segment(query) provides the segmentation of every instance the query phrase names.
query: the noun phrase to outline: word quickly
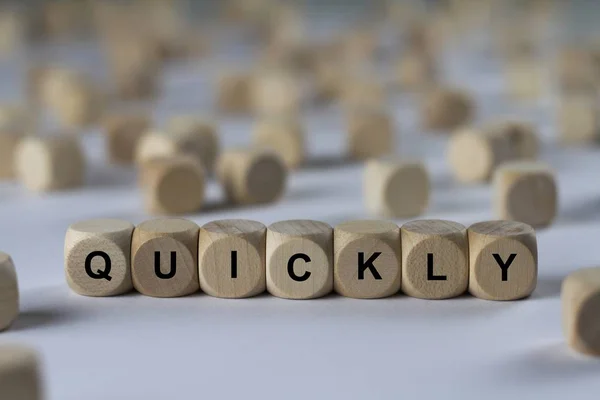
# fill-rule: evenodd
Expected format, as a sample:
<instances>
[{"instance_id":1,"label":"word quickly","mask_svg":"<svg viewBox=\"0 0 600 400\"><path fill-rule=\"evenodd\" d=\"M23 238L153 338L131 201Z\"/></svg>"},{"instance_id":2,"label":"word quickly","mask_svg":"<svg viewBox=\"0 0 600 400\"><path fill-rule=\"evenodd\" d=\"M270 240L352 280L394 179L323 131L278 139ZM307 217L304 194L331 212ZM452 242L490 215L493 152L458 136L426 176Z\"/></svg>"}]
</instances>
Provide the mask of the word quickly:
<instances>
[{"instance_id":1,"label":"word quickly","mask_svg":"<svg viewBox=\"0 0 600 400\"><path fill-rule=\"evenodd\" d=\"M475 224L467 228L455 222L438 220L418 220L399 226L388 221L349 221L333 228L323 222L306 220L281 221L267 227L257 221L241 220L219 220L199 227L191 221L170 218L145 221L136 227L126 221L105 219L78 222L69 227L65 241L65 270L69 286L77 293L90 296L114 296L136 290L145 295L157 297L175 297L188 295L199 290L216 297L231 298L251 297L266 291L278 297L293 299L311 299L324 296L334 291L344 296L356 298L384 298L400 292L413 297L428 299L447 299L469 292L476 297L493 300L513 300L529 296L535 288L537 280L537 248L535 232L529 225L512 221L488 221Z\"/></svg>"}]
</instances>

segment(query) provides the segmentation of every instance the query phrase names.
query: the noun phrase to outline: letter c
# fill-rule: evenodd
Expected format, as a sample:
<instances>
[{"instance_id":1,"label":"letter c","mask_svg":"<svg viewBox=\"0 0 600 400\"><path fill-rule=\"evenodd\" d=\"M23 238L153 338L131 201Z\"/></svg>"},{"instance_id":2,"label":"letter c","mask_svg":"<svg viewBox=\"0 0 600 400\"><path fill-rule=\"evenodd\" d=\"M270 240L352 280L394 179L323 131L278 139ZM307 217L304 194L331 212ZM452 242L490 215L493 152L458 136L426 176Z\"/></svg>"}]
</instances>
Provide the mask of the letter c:
<instances>
[{"instance_id":1,"label":"letter c","mask_svg":"<svg viewBox=\"0 0 600 400\"><path fill-rule=\"evenodd\" d=\"M311 276L311 272L307 271L301 276L296 275L294 268L294 263L296 259L301 259L307 263L312 261L308 255L302 253L298 253L291 256L288 262L287 267L288 273L291 279L298 282L302 282L307 280Z\"/></svg>"}]
</instances>

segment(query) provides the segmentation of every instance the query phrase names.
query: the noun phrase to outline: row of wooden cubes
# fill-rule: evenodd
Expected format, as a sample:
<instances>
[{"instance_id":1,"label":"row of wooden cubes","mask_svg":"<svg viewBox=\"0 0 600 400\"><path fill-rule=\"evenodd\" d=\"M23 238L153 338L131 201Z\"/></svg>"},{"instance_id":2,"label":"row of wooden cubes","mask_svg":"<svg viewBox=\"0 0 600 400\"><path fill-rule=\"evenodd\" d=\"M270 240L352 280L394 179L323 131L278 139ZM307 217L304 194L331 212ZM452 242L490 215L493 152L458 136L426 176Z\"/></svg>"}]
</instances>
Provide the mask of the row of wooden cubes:
<instances>
[{"instance_id":1,"label":"row of wooden cubes","mask_svg":"<svg viewBox=\"0 0 600 400\"><path fill-rule=\"evenodd\" d=\"M69 227L65 241L65 268L68 285L77 293L90 296L113 296L136 290L142 294L157 297L175 297L188 295L200 290L212 296L227 298L243 298L258 295L266 290L274 296L292 299L311 299L325 296L334 290L341 295L354 298L380 298L393 295L400 291L410 296L427 299L444 299L462 295L467 291L480 298L494 300L511 300L527 297L534 290L537 280L537 245L535 230L527 224L511 221L490 221L477 223L467 228L457 222L438 220L419 220L406 223L401 227L390 221L361 220L342 223L333 228L324 222L308 220L292 220L276 222L267 227L259 222L239 219L213 221L201 227L188 220L172 218L149 220L136 226L126 221L106 219L77 222Z\"/></svg>"}]
</instances>

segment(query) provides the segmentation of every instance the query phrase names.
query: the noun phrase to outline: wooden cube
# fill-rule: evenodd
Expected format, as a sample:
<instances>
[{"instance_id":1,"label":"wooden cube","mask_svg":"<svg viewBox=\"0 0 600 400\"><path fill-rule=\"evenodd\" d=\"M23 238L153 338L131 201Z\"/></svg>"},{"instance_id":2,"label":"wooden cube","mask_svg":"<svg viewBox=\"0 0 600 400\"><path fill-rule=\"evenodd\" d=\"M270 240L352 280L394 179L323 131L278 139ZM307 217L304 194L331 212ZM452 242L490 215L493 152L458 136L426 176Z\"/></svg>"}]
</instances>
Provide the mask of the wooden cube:
<instances>
[{"instance_id":1,"label":"wooden cube","mask_svg":"<svg viewBox=\"0 0 600 400\"><path fill-rule=\"evenodd\" d=\"M296 118L284 117L270 117L261 119L255 126L253 133L253 142L255 146L268 148L276 152L281 158L289 169L294 169L299 167L304 160L306 155L305 142L305 133L300 121Z\"/></svg>"},{"instance_id":2,"label":"wooden cube","mask_svg":"<svg viewBox=\"0 0 600 400\"><path fill-rule=\"evenodd\" d=\"M488 181L492 176L494 171L501 163L515 159L517 154L510 135L496 134L496 130L491 130L472 128L461 128L452 135L447 148L447 156L451 171L455 179L463 183L476 183Z\"/></svg>"},{"instance_id":3,"label":"wooden cube","mask_svg":"<svg viewBox=\"0 0 600 400\"><path fill-rule=\"evenodd\" d=\"M172 118L169 122L166 130L173 138L179 151L196 157L203 165L206 171L210 173L214 170L216 161L220 148L220 143L217 129L213 122L207 119L200 118L190 115L180 115Z\"/></svg>"},{"instance_id":4,"label":"wooden cube","mask_svg":"<svg viewBox=\"0 0 600 400\"><path fill-rule=\"evenodd\" d=\"M558 195L556 181L553 172L548 165L538 162L517 161L503 164L495 171L493 180L494 192L494 206L495 216L499 219L520 221L536 228L540 228L550 225L557 213L557 199Z\"/></svg>"},{"instance_id":5,"label":"wooden cube","mask_svg":"<svg viewBox=\"0 0 600 400\"><path fill-rule=\"evenodd\" d=\"M414 161L402 161L398 159L381 159L368 161L366 164L363 181L363 194L367 210L372 214L393 218L405 218L412 217L422 214L426 209L429 203L430 191L429 175L423 163Z\"/></svg>"},{"instance_id":6,"label":"wooden cube","mask_svg":"<svg viewBox=\"0 0 600 400\"><path fill-rule=\"evenodd\" d=\"M490 300L515 300L529 296L535 289L537 282L537 243L535 231L531 226L520 222L512 221L486 221L471 225L468 229L469 255L469 292L479 298Z\"/></svg>"},{"instance_id":7,"label":"wooden cube","mask_svg":"<svg viewBox=\"0 0 600 400\"><path fill-rule=\"evenodd\" d=\"M365 221L352 221L339 224L334 228L334 288L336 292L346 297L359 298L381 298L393 295L399 291L401 274L400 239L400 231L397 225L388 221Z\"/></svg>"},{"instance_id":8,"label":"wooden cube","mask_svg":"<svg viewBox=\"0 0 600 400\"><path fill-rule=\"evenodd\" d=\"M273 71L269 69L255 76L251 85L251 97L253 105L253 109L257 115L266 116L295 116L301 111L304 97L301 83L298 78L292 73L288 71Z\"/></svg>"},{"instance_id":9,"label":"wooden cube","mask_svg":"<svg viewBox=\"0 0 600 400\"><path fill-rule=\"evenodd\" d=\"M597 67L593 52L588 49L572 47L563 49L558 55L556 65L560 89L566 92L575 93L585 93L592 94L597 91L600 76Z\"/></svg>"},{"instance_id":10,"label":"wooden cube","mask_svg":"<svg viewBox=\"0 0 600 400\"><path fill-rule=\"evenodd\" d=\"M3 399L10 400L41 400L43 397L43 386L40 369L40 362L37 352L31 348L20 345L9 345L5 344L0 347L0 393Z\"/></svg>"},{"instance_id":11,"label":"wooden cube","mask_svg":"<svg viewBox=\"0 0 600 400\"><path fill-rule=\"evenodd\" d=\"M533 126L526 122L510 120L490 124L486 129L490 132L491 135L506 136L507 137L516 159L525 160L535 160L538 156L540 144L538 136Z\"/></svg>"},{"instance_id":12,"label":"wooden cube","mask_svg":"<svg viewBox=\"0 0 600 400\"><path fill-rule=\"evenodd\" d=\"M396 71L396 76L397 82L401 89L413 91L424 90L434 85L437 79L437 73L434 62L428 54L418 51L412 51L403 55L397 64Z\"/></svg>"},{"instance_id":13,"label":"wooden cube","mask_svg":"<svg viewBox=\"0 0 600 400\"><path fill-rule=\"evenodd\" d=\"M455 222L440 220L418 220L404 224L401 229L402 255L402 291L409 296L426 299L444 299L458 296L466 292L469 281L469 276L467 231L465 227Z\"/></svg>"},{"instance_id":14,"label":"wooden cube","mask_svg":"<svg viewBox=\"0 0 600 400\"><path fill-rule=\"evenodd\" d=\"M141 168L140 181L144 197L145 206L148 212L155 214L164 214L169 215L190 213L199 211L204 203L205 185L205 172L203 167L197 159L187 156L168 156L166 157L154 158L144 163Z\"/></svg>"},{"instance_id":15,"label":"wooden cube","mask_svg":"<svg viewBox=\"0 0 600 400\"><path fill-rule=\"evenodd\" d=\"M475 111L475 105L473 100L468 93L458 89L441 87L430 91L425 97L423 102L421 111L423 127L428 130L445 131L452 130L468 123L474 117Z\"/></svg>"},{"instance_id":16,"label":"wooden cube","mask_svg":"<svg viewBox=\"0 0 600 400\"><path fill-rule=\"evenodd\" d=\"M26 34L26 21L23 14L12 7L3 7L0 11L0 55L9 55L14 51L22 47L25 42Z\"/></svg>"},{"instance_id":17,"label":"wooden cube","mask_svg":"<svg viewBox=\"0 0 600 400\"><path fill-rule=\"evenodd\" d=\"M352 114L354 111L364 109L380 109L386 106L387 97L384 86L378 81L370 77L358 76L355 74L348 74L340 93L342 105Z\"/></svg>"},{"instance_id":18,"label":"wooden cube","mask_svg":"<svg viewBox=\"0 0 600 400\"><path fill-rule=\"evenodd\" d=\"M563 329L567 344L576 351L589 355L600 356L600 338L598 334L600 321L598 317L600 310L600 268L595 267L577 270L566 277L562 283L561 296Z\"/></svg>"},{"instance_id":19,"label":"wooden cube","mask_svg":"<svg viewBox=\"0 0 600 400\"><path fill-rule=\"evenodd\" d=\"M267 290L274 296L290 299L312 299L325 296L333 290L333 229L327 224L319 221L301 220L278 221L267 228L266 253L266 272Z\"/></svg>"},{"instance_id":20,"label":"wooden cube","mask_svg":"<svg viewBox=\"0 0 600 400\"><path fill-rule=\"evenodd\" d=\"M6 329L12 324L19 314L19 292L17 276L14 264L12 258L6 253L0 252L0 332Z\"/></svg>"},{"instance_id":21,"label":"wooden cube","mask_svg":"<svg viewBox=\"0 0 600 400\"><path fill-rule=\"evenodd\" d=\"M583 95L575 94L573 95L564 95L560 98L559 109L557 114L558 118L559 137L561 142L568 145L583 145L596 143L600 143L600 137L599 112L598 101L595 95Z\"/></svg>"},{"instance_id":22,"label":"wooden cube","mask_svg":"<svg viewBox=\"0 0 600 400\"><path fill-rule=\"evenodd\" d=\"M171 218L162 218L143 222L135 228L132 237L131 257L132 276L134 288L143 295L158 297L178 297L188 295L199 290L198 265L198 259L197 255L198 247L199 227L194 223L187 220Z\"/></svg>"},{"instance_id":23,"label":"wooden cube","mask_svg":"<svg viewBox=\"0 0 600 400\"><path fill-rule=\"evenodd\" d=\"M226 298L244 298L254 296L265 291L266 287L266 260L265 256L266 236L266 228L262 223L250 220L235 219L213 221L201 227L200 232L198 256L200 286L202 291L212 296Z\"/></svg>"},{"instance_id":24,"label":"wooden cube","mask_svg":"<svg viewBox=\"0 0 600 400\"><path fill-rule=\"evenodd\" d=\"M223 153L218 162L217 175L224 188L227 200L235 204L253 204L274 202L282 196L285 190L288 172L281 157L271 150L265 149L249 148L251 149L232 149Z\"/></svg>"},{"instance_id":25,"label":"wooden cube","mask_svg":"<svg viewBox=\"0 0 600 400\"><path fill-rule=\"evenodd\" d=\"M0 107L0 180L11 179L15 178L14 157L15 151L20 141L33 127L33 122L26 110L20 107L11 105Z\"/></svg>"},{"instance_id":26,"label":"wooden cube","mask_svg":"<svg viewBox=\"0 0 600 400\"><path fill-rule=\"evenodd\" d=\"M112 296L127 293L133 289L131 274L131 242L134 226L130 222L116 219L94 219L74 223L68 229L65 237L64 256L64 262L66 279L69 286L76 293L87 296Z\"/></svg>"},{"instance_id":27,"label":"wooden cube","mask_svg":"<svg viewBox=\"0 0 600 400\"><path fill-rule=\"evenodd\" d=\"M506 67L506 86L510 97L519 100L531 100L539 98L542 94L544 89L547 85L544 81L544 66L540 64L540 61L531 57L520 57L510 61Z\"/></svg>"},{"instance_id":28,"label":"wooden cube","mask_svg":"<svg viewBox=\"0 0 600 400\"><path fill-rule=\"evenodd\" d=\"M15 134L11 132L4 131L0 131L0 180L6 180L14 178L15 174L14 159L14 155L17 147L21 139L21 135Z\"/></svg>"},{"instance_id":29,"label":"wooden cube","mask_svg":"<svg viewBox=\"0 0 600 400\"><path fill-rule=\"evenodd\" d=\"M21 141L15 152L15 162L16 174L19 179L29 190L41 192L74 188L82 185L85 177L85 157L79 141L76 137L65 135L59 136L29 137Z\"/></svg>"},{"instance_id":30,"label":"wooden cube","mask_svg":"<svg viewBox=\"0 0 600 400\"><path fill-rule=\"evenodd\" d=\"M364 160L388 155L394 153L396 144L394 123L390 115L381 109L362 109L358 110L354 110L348 114L347 129L348 151L351 158L359 160Z\"/></svg>"},{"instance_id":31,"label":"wooden cube","mask_svg":"<svg viewBox=\"0 0 600 400\"><path fill-rule=\"evenodd\" d=\"M222 73L219 77L217 83L216 101L218 109L224 113L232 113L236 114L249 112L253 109L252 100L252 77L250 73L232 72L227 73Z\"/></svg>"},{"instance_id":32,"label":"wooden cube","mask_svg":"<svg viewBox=\"0 0 600 400\"><path fill-rule=\"evenodd\" d=\"M122 113L110 115L104 122L106 146L106 151L110 162L118 164L131 164L135 158L135 151L138 143L141 137L146 134L151 124L149 116L143 113Z\"/></svg>"}]
</instances>

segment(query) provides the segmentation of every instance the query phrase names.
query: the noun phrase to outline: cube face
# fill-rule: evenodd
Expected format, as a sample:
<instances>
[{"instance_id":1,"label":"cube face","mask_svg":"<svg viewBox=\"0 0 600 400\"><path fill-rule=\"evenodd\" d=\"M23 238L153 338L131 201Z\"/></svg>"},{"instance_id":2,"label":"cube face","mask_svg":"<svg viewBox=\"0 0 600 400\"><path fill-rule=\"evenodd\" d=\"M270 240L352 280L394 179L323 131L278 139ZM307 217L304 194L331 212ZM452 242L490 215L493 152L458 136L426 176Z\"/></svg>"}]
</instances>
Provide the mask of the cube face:
<instances>
[{"instance_id":1,"label":"cube face","mask_svg":"<svg viewBox=\"0 0 600 400\"><path fill-rule=\"evenodd\" d=\"M444 299L462 295L467 290L469 279L468 256L468 246L465 226L450 221L434 220L422 220L407 223L401 228L402 244L402 292L413 297L428 299Z\"/></svg>"},{"instance_id":2,"label":"cube face","mask_svg":"<svg viewBox=\"0 0 600 400\"><path fill-rule=\"evenodd\" d=\"M394 126L389 116L382 111L361 111L351 113L348 129L348 145L349 153L352 158L361 160L383 156L391 153L394 149Z\"/></svg>"},{"instance_id":3,"label":"cube face","mask_svg":"<svg viewBox=\"0 0 600 400\"><path fill-rule=\"evenodd\" d=\"M197 261L198 226L192 222L173 218L166 218L144 222L136 227L133 234L131 259L133 284L136 290L145 295L156 297L177 297L191 294L199 289Z\"/></svg>"},{"instance_id":4,"label":"cube face","mask_svg":"<svg viewBox=\"0 0 600 400\"><path fill-rule=\"evenodd\" d=\"M12 258L8 254L0 252L0 332L6 329L12 324L19 314L19 292L16 271Z\"/></svg>"},{"instance_id":5,"label":"cube face","mask_svg":"<svg viewBox=\"0 0 600 400\"><path fill-rule=\"evenodd\" d=\"M560 109L558 113L558 123L560 131L561 141L566 144L585 144L600 141L600 128L598 118L598 111L595 98L587 96L567 96L561 100Z\"/></svg>"},{"instance_id":6,"label":"cube face","mask_svg":"<svg viewBox=\"0 0 600 400\"><path fill-rule=\"evenodd\" d=\"M212 296L227 298L243 298L253 296L264 292L266 288L266 260L265 256L266 236L266 227L259 222L243 220L225 220L212 222L202 227L200 231L198 257L200 286L202 291Z\"/></svg>"},{"instance_id":7,"label":"cube face","mask_svg":"<svg viewBox=\"0 0 600 400\"><path fill-rule=\"evenodd\" d=\"M401 274L400 243L400 232L398 226L390 222L384 221L353 221L337 225L334 232L334 287L337 293L347 297L358 298L381 298L393 295L399 291Z\"/></svg>"},{"instance_id":8,"label":"cube face","mask_svg":"<svg viewBox=\"0 0 600 400\"><path fill-rule=\"evenodd\" d=\"M274 296L291 299L310 299L325 296L333 290L333 262L332 258L333 234L332 228L324 223L316 221L283 221L270 225L267 232L266 272L267 276L267 290Z\"/></svg>"},{"instance_id":9,"label":"cube face","mask_svg":"<svg viewBox=\"0 0 600 400\"><path fill-rule=\"evenodd\" d=\"M483 299L496 300L515 300L529 296L536 287L537 279L537 246L533 229L526 224L510 221L490 221L472 225L468 231L470 268L469 289L472 294Z\"/></svg>"},{"instance_id":10,"label":"cube face","mask_svg":"<svg viewBox=\"0 0 600 400\"><path fill-rule=\"evenodd\" d=\"M106 143L108 155L111 162L119 164L131 164L135 158L135 149L140 138L146 133L150 126L150 121L148 117L144 115L119 115L111 118L106 124Z\"/></svg>"},{"instance_id":11,"label":"cube face","mask_svg":"<svg viewBox=\"0 0 600 400\"><path fill-rule=\"evenodd\" d=\"M39 369L39 362L36 352L31 349L22 346L10 345L4 345L0 347L0 393L3 399L18 400L41 400L43 395L42 384Z\"/></svg>"}]
</instances>

